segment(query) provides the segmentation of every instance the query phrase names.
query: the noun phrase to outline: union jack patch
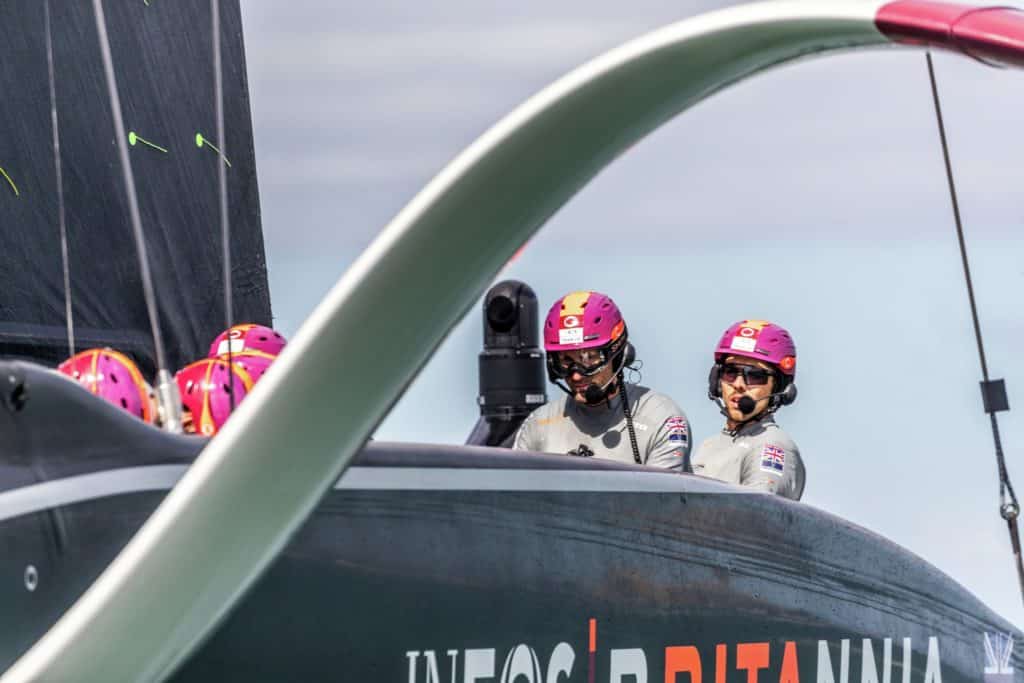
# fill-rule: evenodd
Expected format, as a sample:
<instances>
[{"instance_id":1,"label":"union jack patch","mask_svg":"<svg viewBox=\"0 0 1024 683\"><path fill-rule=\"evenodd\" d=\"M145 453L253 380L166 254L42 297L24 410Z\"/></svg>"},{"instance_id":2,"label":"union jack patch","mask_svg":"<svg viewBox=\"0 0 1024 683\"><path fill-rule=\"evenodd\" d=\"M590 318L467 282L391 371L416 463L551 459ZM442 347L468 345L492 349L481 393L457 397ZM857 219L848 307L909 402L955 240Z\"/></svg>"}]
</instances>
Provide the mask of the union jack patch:
<instances>
[{"instance_id":1,"label":"union jack patch","mask_svg":"<svg viewBox=\"0 0 1024 683\"><path fill-rule=\"evenodd\" d=\"M777 446L766 444L763 448L761 456L761 462L760 466L761 470L780 474L784 471L785 465L785 450Z\"/></svg>"},{"instance_id":2,"label":"union jack patch","mask_svg":"<svg viewBox=\"0 0 1024 683\"><path fill-rule=\"evenodd\" d=\"M688 439L688 427L685 418L678 416L674 416L667 419L664 424L665 427L668 431L668 439L671 441L677 441L686 442Z\"/></svg>"}]
</instances>

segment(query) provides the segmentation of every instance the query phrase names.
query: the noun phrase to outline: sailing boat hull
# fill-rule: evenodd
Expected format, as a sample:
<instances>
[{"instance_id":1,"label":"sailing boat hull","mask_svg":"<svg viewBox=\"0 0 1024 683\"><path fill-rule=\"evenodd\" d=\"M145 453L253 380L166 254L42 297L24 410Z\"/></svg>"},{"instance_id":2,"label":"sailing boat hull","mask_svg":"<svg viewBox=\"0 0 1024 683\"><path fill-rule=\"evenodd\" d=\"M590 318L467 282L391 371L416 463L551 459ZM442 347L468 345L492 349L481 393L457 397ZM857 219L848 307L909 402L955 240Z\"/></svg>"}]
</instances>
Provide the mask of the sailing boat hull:
<instances>
[{"instance_id":1,"label":"sailing boat hull","mask_svg":"<svg viewBox=\"0 0 1024 683\"><path fill-rule=\"evenodd\" d=\"M524 454L500 449L371 443L325 498L274 564L176 676L180 680L285 680L516 681L634 681L676 680L676 673L690 672L690 680L1012 681L1021 663L1011 647L1021 634L949 578L896 544L812 507L702 479L590 459ZM0 376L15 376L27 401L0 410L0 431L17 437L0 453L0 576L4 576L0 669L8 667L81 595L166 495L205 442L151 429L50 372L27 364L7 363Z\"/></svg>"}]
</instances>

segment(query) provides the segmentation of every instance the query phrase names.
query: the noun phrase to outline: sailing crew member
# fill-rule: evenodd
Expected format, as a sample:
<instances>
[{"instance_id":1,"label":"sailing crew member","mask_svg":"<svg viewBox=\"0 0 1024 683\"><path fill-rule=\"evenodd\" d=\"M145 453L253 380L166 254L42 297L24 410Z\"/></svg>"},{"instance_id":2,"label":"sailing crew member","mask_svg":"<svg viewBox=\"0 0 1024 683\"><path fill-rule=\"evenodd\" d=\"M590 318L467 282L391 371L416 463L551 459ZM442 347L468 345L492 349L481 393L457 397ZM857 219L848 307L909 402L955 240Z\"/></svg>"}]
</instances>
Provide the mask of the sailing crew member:
<instances>
[{"instance_id":1,"label":"sailing crew member","mask_svg":"<svg viewBox=\"0 0 1024 683\"><path fill-rule=\"evenodd\" d=\"M218 432L231 415L233 407L237 406L253 388L255 382L242 364L217 358L206 358L188 365L175 375L183 405L183 428L185 433L212 436ZM233 382L230 389L227 381Z\"/></svg>"},{"instance_id":2,"label":"sailing crew member","mask_svg":"<svg viewBox=\"0 0 1024 683\"><path fill-rule=\"evenodd\" d=\"M633 362L634 353L621 312L609 296L593 291L577 291L558 299L548 312L543 331L549 379L567 394L563 398L551 401L532 412L516 432L514 449L603 458L682 471L686 468L691 449L689 424L685 415L671 398L642 386L625 383L623 370Z\"/></svg>"},{"instance_id":3,"label":"sailing crew member","mask_svg":"<svg viewBox=\"0 0 1024 683\"><path fill-rule=\"evenodd\" d=\"M258 381L283 349L286 344L285 338L273 329L262 325L251 323L235 325L221 333L212 343L207 358L215 358L240 364L250 376L254 383Z\"/></svg>"},{"instance_id":4,"label":"sailing crew member","mask_svg":"<svg viewBox=\"0 0 1024 683\"><path fill-rule=\"evenodd\" d=\"M213 436L222 428L234 409L250 392L287 343L284 337L269 327L253 323L236 324L218 335L211 344L207 358L188 365L175 375L182 401L183 430L187 433ZM228 383L229 367L232 380L230 387Z\"/></svg>"},{"instance_id":5,"label":"sailing crew member","mask_svg":"<svg viewBox=\"0 0 1024 683\"><path fill-rule=\"evenodd\" d=\"M795 401L796 348L790 334L780 326L764 320L743 320L729 327L721 337L714 354L714 363L709 376L708 397L718 404L727 421L722 431L702 442L693 458L693 471L698 474L799 500L805 485L805 469L796 444L775 422L774 415L779 408Z\"/></svg>"},{"instance_id":6,"label":"sailing crew member","mask_svg":"<svg viewBox=\"0 0 1024 683\"><path fill-rule=\"evenodd\" d=\"M281 352L286 344L285 338L273 329L265 326L253 323L236 324L216 337L211 344L208 355L209 359L225 356L229 353L234 354L253 351L275 357Z\"/></svg>"},{"instance_id":7,"label":"sailing crew member","mask_svg":"<svg viewBox=\"0 0 1024 683\"><path fill-rule=\"evenodd\" d=\"M109 348L95 348L80 352L58 365L58 371L70 378L92 393L148 423L153 423L156 415L152 389L144 379L142 374L136 363L126 355Z\"/></svg>"}]
</instances>

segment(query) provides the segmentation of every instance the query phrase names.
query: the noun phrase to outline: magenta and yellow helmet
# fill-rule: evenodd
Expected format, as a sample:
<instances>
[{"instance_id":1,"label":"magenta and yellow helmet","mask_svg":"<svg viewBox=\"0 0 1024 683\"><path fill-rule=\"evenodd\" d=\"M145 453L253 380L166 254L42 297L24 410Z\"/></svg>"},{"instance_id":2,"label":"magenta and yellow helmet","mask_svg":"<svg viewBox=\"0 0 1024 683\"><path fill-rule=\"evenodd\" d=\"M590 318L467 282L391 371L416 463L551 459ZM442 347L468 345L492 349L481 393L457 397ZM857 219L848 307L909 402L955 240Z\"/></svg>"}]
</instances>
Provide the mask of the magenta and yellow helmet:
<instances>
[{"instance_id":1,"label":"magenta and yellow helmet","mask_svg":"<svg viewBox=\"0 0 1024 683\"><path fill-rule=\"evenodd\" d=\"M724 332L715 349L715 362L720 363L726 357L732 355L755 359L774 365L789 378L795 378L796 366L796 350L794 341L788 331L775 323L763 320L743 320L733 324Z\"/></svg>"},{"instance_id":2,"label":"magenta and yellow helmet","mask_svg":"<svg viewBox=\"0 0 1024 683\"><path fill-rule=\"evenodd\" d=\"M549 311L543 331L549 379L566 392L572 393L569 388L559 382L576 373L585 377L594 376L610 364L614 373L618 373L629 360L626 325L619 309L609 296L593 291L577 291L569 294L556 301Z\"/></svg>"},{"instance_id":3,"label":"magenta and yellow helmet","mask_svg":"<svg viewBox=\"0 0 1024 683\"><path fill-rule=\"evenodd\" d=\"M148 423L153 423L155 412L151 397L151 391L136 363L126 355L109 348L95 348L80 352L58 365L58 371L74 380L89 391Z\"/></svg>"},{"instance_id":4,"label":"magenta and yellow helmet","mask_svg":"<svg viewBox=\"0 0 1024 683\"><path fill-rule=\"evenodd\" d=\"M609 296L593 291L577 291L566 295L555 302L549 311L544 326L544 343L546 351L553 352L600 347L608 345L623 339L626 334L625 322L619 309Z\"/></svg>"},{"instance_id":5,"label":"magenta and yellow helmet","mask_svg":"<svg viewBox=\"0 0 1024 683\"><path fill-rule=\"evenodd\" d=\"M221 333L212 343L208 353L208 358L215 358L229 353L234 354L251 351L256 351L274 356L278 355L287 343L284 337L274 330L262 325L251 323L235 325Z\"/></svg>"},{"instance_id":6,"label":"magenta and yellow helmet","mask_svg":"<svg viewBox=\"0 0 1024 683\"><path fill-rule=\"evenodd\" d=\"M191 431L206 436L212 436L217 433L230 416L232 399L231 393L233 388L233 399L236 406L241 402L252 388L254 383L248 372L238 363L229 363L224 359L208 358L192 363L175 374L183 406L189 413Z\"/></svg>"},{"instance_id":7,"label":"magenta and yellow helmet","mask_svg":"<svg viewBox=\"0 0 1024 683\"><path fill-rule=\"evenodd\" d=\"M254 383L258 382L259 380L277 357L270 354L257 351L242 351L231 356L231 361L241 366L249 375ZM225 355L220 356L220 360L227 361L228 357L226 353Z\"/></svg>"}]
</instances>

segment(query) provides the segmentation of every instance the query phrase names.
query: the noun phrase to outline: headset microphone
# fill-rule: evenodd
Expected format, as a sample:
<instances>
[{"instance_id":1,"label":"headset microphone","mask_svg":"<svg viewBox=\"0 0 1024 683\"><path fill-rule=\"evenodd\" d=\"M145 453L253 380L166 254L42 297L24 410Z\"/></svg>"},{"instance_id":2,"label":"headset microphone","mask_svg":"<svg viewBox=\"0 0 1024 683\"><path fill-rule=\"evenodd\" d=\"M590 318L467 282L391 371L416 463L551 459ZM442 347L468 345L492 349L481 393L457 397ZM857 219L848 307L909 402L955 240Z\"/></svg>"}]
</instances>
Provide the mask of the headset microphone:
<instances>
[{"instance_id":1,"label":"headset microphone","mask_svg":"<svg viewBox=\"0 0 1024 683\"><path fill-rule=\"evenodd\" d=\"M589 384L583 393L583 397L587 405L595 405L600 403L606 399L605 389L595 384Z\"/></svg>"},{"instance_id":2,"label":"headset microphone","mask_svg":"<svg viewBox=\"0 0 1024 683\"><path fill-rule=\"evenodd\" d=\"M756 408L758 402L746 395L744 395L737 401L737 406L741 412L745 415L752 413Z\"/></svg>"},{"instance_id":3,"label":"headset microphone","mask_svg":"<svg viewBox=\"0 0 1024 683\"><path fill-rule=\"evenodd\" d=\"M783 391L773 393L765 397L769 399L780 397L780 401L781 405L788 405L794 402L796 398L797 392L795 384L789 383ZM753 413L756 408L758 402L747 395L743 395L737 402L737 406L742 413L746 415Z\"/></svg>"}]
</instances>

